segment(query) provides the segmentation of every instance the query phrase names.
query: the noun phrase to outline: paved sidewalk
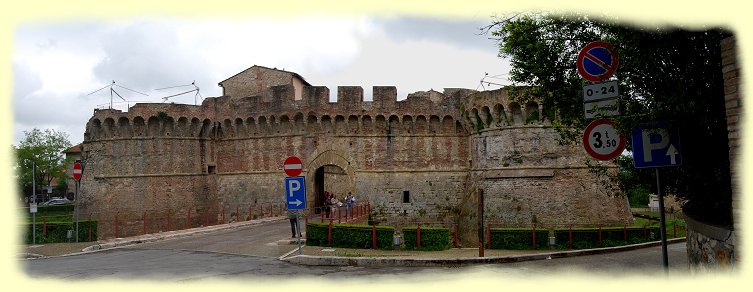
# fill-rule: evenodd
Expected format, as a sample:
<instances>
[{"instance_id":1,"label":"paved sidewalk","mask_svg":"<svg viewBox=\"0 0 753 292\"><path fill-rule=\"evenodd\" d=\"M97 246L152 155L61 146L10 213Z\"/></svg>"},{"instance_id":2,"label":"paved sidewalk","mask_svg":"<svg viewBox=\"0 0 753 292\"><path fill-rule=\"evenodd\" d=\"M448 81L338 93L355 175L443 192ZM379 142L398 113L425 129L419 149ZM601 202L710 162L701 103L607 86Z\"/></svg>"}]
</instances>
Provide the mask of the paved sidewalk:
<instances>
[{"instance_id":1,"label":"paved sidewalk","mask_svg":"<svg viewBox=\"0 0 753 292\"><path fill-rule=\"evenodd\" d=\"M267 241L281 246L288 245L290 251L277 259L298 265L333 266L457 266L479 264L515 262L597 254L625 251L660 245L660 241L616 247L566 251L558 250L506 250L484 249L484 257L479 257L479 248L456 248L440 251L387 250L355 249L332 247L306 246L304 239L300 255L296 239L271 237ZM198 234L203 234L285 220L287 217L271 217L260 219L240 222L136 236L132 237L111 239L92 243L61 243L27 246L20 257L25 259L44 257L63 256L91 252L141 243L186 237ZM683 242L686 238L678 238L667 241L671 243ZM276 257L280 254L268 256Z\"/></svg>"}]
</instances>

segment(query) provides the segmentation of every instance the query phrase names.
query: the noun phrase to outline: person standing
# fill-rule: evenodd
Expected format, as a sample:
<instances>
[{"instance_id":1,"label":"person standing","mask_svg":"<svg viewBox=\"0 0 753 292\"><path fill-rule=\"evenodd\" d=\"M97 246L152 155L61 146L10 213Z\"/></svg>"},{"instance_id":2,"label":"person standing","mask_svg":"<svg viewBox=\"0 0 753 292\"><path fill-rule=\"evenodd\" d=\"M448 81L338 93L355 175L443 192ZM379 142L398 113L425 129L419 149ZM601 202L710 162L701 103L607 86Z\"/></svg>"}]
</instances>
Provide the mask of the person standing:
<instances>
[{"instance_id":1,"label":"person standing","mask_svg":"<svg viewBox=\"0 0 753 292\"><path fill-rule=\"evenodd\" d=\"M347 197L345 198L346 206L346 216L348 216L352 217L352 209L355 202L355 198L353 196L351 192L349 192Z\"/></svg>"},{"instance_id":2,"label":"person standing","mask_svg":"<svg viewBox=\"0 0 753 292\"><path fill-rule=\"evenodd\" d=\"M287 211L287 215L291 225L291 229L292 237L290 238L296 238L296 234L298 234L298 237L301 237L301 233L300 230L297 230L298 220L298 216L299 214L298 210L292 210L288 209Z\"/></svg>"}]
</instances>

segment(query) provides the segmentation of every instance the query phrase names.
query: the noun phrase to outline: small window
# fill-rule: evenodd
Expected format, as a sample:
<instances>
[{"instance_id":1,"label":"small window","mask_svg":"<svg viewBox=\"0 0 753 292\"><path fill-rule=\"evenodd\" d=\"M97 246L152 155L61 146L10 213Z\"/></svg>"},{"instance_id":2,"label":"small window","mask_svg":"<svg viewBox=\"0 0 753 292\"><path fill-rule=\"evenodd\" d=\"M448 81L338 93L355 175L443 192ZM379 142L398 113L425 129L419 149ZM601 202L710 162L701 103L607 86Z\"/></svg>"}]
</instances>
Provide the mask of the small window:
<instances>
[{"instance_id":1,"label":"small window","mask_svg":"<svg viewBox=\"0 0 753 292\"><path fill-rule=\"evenodd\" d=\"M216 172L216 165L208 165L208 173L211 174L215 174Z\"/></svg>"},{"instance_id":2,"label":"small window","mask_svg":"<svg viewBox=\"0 0 753 292\"><path fill-rule=\"evenodd\" d=\"M408 191L404 191L403 194L403 203L410 203L410 192Z\"/></svg>"}]
</instances>

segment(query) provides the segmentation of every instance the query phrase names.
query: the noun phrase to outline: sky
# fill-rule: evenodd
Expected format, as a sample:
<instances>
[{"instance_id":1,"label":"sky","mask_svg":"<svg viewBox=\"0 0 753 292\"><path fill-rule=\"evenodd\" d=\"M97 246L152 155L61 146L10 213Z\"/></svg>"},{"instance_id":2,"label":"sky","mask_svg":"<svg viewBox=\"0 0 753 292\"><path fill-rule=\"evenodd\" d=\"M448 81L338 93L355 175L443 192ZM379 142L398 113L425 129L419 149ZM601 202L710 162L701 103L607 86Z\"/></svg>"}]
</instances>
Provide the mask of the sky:
<instances>
[{"instance_id":1,"label":"sky","mask_svg":"<svg viewBox=\"0 0 753 292\"><path fill-rule=\"evenodd\" d=\"M202 98L222 96L219 82L255 64L300 73L311 85L328 86L331 94L330 100L335 102L337 86L363 86L365 99L371 100L372 86L397 86L399 100L414 92L447 88L496 89L498 85L480 82L482 78L493 83L505 84L509 65L498 57L498 46L480 28L490 23L491 15L463 18L443 18L423 16L338 16L313 14L293 17L250 17L246 19L151 17L105 20L36 21L21 24L14 30L12 51L13 83L14 146L24 137L24 131L49 128L68 133L73 145L82 142L86 123L96 108L112 107L123 110L137 102L165 102L163 97L183 93L169 98L167 102L193 104Z\"/></svg>"}]
</instances>

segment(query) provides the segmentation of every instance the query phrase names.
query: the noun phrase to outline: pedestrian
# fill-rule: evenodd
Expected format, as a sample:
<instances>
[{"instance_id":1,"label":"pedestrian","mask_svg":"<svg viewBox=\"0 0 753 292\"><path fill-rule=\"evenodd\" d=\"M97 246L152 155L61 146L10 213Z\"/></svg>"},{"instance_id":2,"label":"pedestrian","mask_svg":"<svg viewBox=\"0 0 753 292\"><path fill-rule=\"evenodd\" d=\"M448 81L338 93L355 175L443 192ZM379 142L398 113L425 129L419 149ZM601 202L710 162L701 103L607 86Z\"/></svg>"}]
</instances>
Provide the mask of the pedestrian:
<instances>
[{"instance_id":1,"label":"pedestrian","mask_svg":"<svg viewBox=\"0 0 753 292\"><path fill-rule=\"evenodd\" d=\"M331 209L330 202L331 202L329 193L325 191L325 195L324 206L323 204L325 211L327 219L328 218L330 218Z\"/></svg>"},{"instance_id":2,"label":"pedestrian","mask_svg":"<svg viewBox=\"0 0 753 292\"><path fill-rule=\"evenodd\" d=\"M351 192L349 192L347 197L345 198L346 206L346 216L348 216L352 217L352 209L355 202L355 198L353 196Z\"/></svg>"},{"instance_id":3,"label":"pedestrian","mask_svg":"<svg viewBox=\"0 0 753 292\"><path fill-rule=\"evenodd\" d=\"M296 234L298 234L298 237L301 237L301 233L298 229L297 231L298 220L298 216L299 214L298 210L292 210L288 209L287 211L287 215L291 225L291 229L292 237L290 238L296 238Z\"/></svg>"}]
</instances>

